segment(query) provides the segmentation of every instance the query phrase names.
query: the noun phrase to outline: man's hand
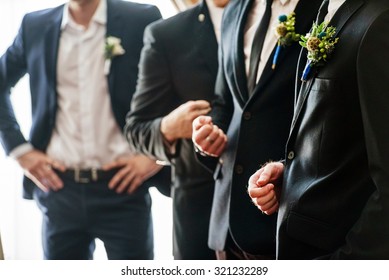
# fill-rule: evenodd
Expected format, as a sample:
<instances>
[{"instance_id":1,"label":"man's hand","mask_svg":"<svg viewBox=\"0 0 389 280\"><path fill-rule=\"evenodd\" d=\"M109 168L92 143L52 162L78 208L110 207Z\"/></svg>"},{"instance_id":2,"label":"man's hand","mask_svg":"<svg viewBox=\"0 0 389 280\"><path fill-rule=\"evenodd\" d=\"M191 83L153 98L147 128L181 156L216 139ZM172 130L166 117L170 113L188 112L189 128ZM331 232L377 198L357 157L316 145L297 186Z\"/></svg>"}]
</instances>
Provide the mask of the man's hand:
<instances>
[{"instance_id":1,"label":"man's hand","mask_svg":"<svg viewBox=\"0 0 389 280\"><path fill-rule=\"evenodd\" d=\"M248 192L251 198L253 203L265 214L270 215L278 211L279 205L279 199L282 181L284 167L282 163L278 162L273 162L266 165L253 174L250 178L248 184Z\"/></svg>"},{"instance_id":2,"label":"man's hand","mask_svg":"<svg viewBox=\"0 0 389 280\"><path fill-rule=\"evenodd\" d=\"M110 181L108 185L109 189L115 189L116 193L121 193L126 192L130 194L134 192L144 181L158 172L163 166L156 164L155 160L143 155L136 155L134 156L119 158L119 159L104 166L103 165L103 170L110 170L116 168L120 168L118 172L115 175Z\"/></svg>"},{"instance_id":3,"label":"man's hand","mask_svg":"<svg viewBox=\"0 0 389 280\"><path fill-rule=\"evenodd\" d=\"M19 164L23 169L26 176L32 180L39 188L46 192L50 190L57 191L63 188L63 183L56 173L51 169L54 168L63 172L66 170L66 167L62 164L50 158L44 153L35 149L24 154L16 159Z\"/></svg>"},{"instance_id":4,"label":"man's hand","mask_svg":"<svg viewBox=\"0 0 389 280\"><path fill-rule=\"evenodd\" d=\"M160 130L163 135L167 141L171 143L178 139L182 138L186 139L190 139L192 135L192 124L193 120L199 116L207 114L211 109L209 102L202 100L195 101L189 101L181 105L174 110L162 119L161 126Z\"/></svg>"},{"instance_id":5,"label":"man's hand","mask_svg":"<svg viewBox=\"0 0 389 280\"><path fill-rule=\"evenodd\" d=\"M195 119L192 124L193 128L192 140L197 148L202 152L207 155L215 157L219 157L223 151L226 145L227 141L227 137L222 130L212 123L212 118L208 116L200 116Z\"/></svg>"}]
</instances>

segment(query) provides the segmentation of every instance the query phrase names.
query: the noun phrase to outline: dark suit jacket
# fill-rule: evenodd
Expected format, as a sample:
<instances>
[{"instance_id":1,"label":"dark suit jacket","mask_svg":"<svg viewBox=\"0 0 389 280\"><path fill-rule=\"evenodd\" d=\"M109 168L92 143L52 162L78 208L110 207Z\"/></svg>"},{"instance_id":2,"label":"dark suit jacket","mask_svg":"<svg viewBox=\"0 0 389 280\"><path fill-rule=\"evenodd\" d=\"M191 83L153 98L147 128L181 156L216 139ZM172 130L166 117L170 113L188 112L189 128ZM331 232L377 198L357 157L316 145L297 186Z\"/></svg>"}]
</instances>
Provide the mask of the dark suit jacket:
<instances>
[{"instance_id":1,"label":"dark suit jacket","mask_svg":"<svg viewBox=\"0 0 389 280\"><path fill-rule=\"evenodd\" d=\"M278 258L283 259L335 258L360 259L389 259L389 147L388 143L389 135L388 123L389 115L389 73L387 69L389 40L385 34L389 34L389 2L385 0L347 0L334 16L329 25L336 27L339 41L336 45L333 57L322 67L317 69L314 76L302 85L298 98L290 135L287 146L287 157L278 228Z\"/></svg>"},{"instance_id":2,"label":"dark suit jacket","mask_svg":"<svg viewBox=\"0 0 389 280\"><path fill-rule=\"evenodd\" d=\"M247 194L247 183L250 176L263 164L271 160L279 160L283 158L285 146L293 113L293 108L295 69L300 48L298 42L281 50L276 70L271 69L274 50L268 61L252 97L248 99L247 79L245 72L243 46L243 37L247 16L251 8L252 0L232 1L226 9L223 20L222 33L220 69L216 85L216 92L218 96L211 113L214 122L226 132L228 139L227 147L220 158L221 164L217 167L215 175L217 179L211 218L209 245L216 250L223 250L225 246L227 231L239 247L250 254L275 255L275 238L276 217L264 215L253 206ZM296 16L296 31L303 35L308 31L314 19L312 12L317 10L322 0L300 0L295 10Z\"/></svg>"},{"instance_id":3,"label":"dark suit jacket","mask_svg":"<svg viewBox=\"0 0 389 280\"><path fill-rule=\"evenodd\" d=\"M0 136L2 144L7 154L16 147L26 142L17 122L10 101L10 90L19 80L23 76L28 72L30 79L30 83L32 110L32 124L29 141L36 149L45 151L51 136L56 120L57 101L56 82L57 55L60 35L60 28L64 5L59 7L31 13L25 16L18 34L14 42L0 59ZM111 69L108 79L113 112L119 126L123 129L126 114L129 110L133 92L135 88L138 71L138 65L142 42L144 26L162 17L156 7L114 0L107 0L107 36L114 36L122 39L122 45L126 51L124 55L116 57L112 60ZM25 198L31 198L32 190L35 185L26 177L25 184Z\"/></svg>"},{"instance_id":4,"label":"dark suit jacket","mask_svg":"<svg viewBox=\"0 0 389 280\"><path fill-rule=\"evenodd\" d=\"M148 27L145 32L145 45L141 57L139 78L136 92L133 99L131 111L127 119L126 131L129 142L139 151L171 163L173 171L173 178L172 194L173 198L174 248L174 259L210 259L215 257L214 252L209 249L207 245L208 227L214 184L212 173L198 163L191 139L180 139L177 144L177 150L175 155L171 156L166 151L162 135L160 131L160 123L162 118L180 105L190 100L202 99L212 101L214 94L214 87L217 71L217 42L206 4L204 3L166 20L155 23ZM200 13L205 16L204 22L199 20Z\"/></svg>"}]
</instances>

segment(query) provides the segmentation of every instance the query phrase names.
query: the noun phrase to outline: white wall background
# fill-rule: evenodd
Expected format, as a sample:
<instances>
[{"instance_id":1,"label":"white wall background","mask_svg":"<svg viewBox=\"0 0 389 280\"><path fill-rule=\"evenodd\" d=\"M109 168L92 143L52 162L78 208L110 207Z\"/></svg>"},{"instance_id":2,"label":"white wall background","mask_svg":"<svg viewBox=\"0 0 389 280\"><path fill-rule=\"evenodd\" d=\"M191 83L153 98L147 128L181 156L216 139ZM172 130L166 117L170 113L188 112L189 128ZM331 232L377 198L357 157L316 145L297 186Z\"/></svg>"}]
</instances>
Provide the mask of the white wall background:
<instances>
[{"instance_id":1,"label":"white wall background","mask_svg":"<svg viewBox=\"0 0 389 280\"><path fill-rule=\"evenodd\" d=\"M41 234L41 215L34 201L22 200L22 172L16 162L5 156L3 151L0 147L0 230L6 259L25 260L42 259L42 254L40 238ZM23 15L27 12L56 6L65 2L65 0L0 0L0 53L1 55L12 42L18 30ZM171 231L172 227L171 214L171 200L163 196L152 187L151 192L153 199L153 209L155 248L155 259L164 260L172 259L171 250L172 242ZM22 128L23 133L27 136L31 122L31 116L28 82L28 77L24 77L12 91L12 99L16 115ZM150 3L158 6L164 18L174 15L176 11L169 0L134 0L135 2ZM95 258L102 259L106 258L102 243L98 241Z\"/></svg>"}]
</instances>

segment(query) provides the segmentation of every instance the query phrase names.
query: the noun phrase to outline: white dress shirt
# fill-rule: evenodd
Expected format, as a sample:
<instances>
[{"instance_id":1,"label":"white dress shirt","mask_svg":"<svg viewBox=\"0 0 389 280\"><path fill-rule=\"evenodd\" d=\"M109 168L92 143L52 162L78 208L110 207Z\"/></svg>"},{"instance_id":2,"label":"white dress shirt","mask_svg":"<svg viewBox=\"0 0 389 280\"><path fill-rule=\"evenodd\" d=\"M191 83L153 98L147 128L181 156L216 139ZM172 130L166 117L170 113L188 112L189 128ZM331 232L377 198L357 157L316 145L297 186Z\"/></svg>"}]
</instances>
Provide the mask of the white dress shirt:
<instances>
[{"instance_id":1,"label":"white dress shirt","mask_svg":"<svg viewBox=\"0 0 389 280\"><path fill-rule=\"evenodd\" d=\"M325 17L325 21L329 22L338 9L346 0L330 0L329 2L328 11L327 15Z\"/></svg>"},{"instance_id":2,"label":"white dress shirt","mask_svg":"<svg viewBox=\"0 0 389 280\"><path fill-rule=\"evenodd\" d=\"M266 37L264 43L258 68L257 77L257 83L260 78L264 68L273 50L277 43L277 38L275 32L275 28L278 23L278 17L283 14L287 15L293 12L299 0L274 0L272 6L272 13L269 26ZM248 76L250 61L251 50L255 32L256 31L263 16L265 11L266 5L266 0L255 0L251 9L249 13L246 25L244 31L244 51L245 59L246 75Z\"/></svg>"},{"instance_id":3,"label":"white dress shirt","mask_svg":"<svg viewBox=\"0 0 389 280\"><path fill-rule=\"evenodd\" d=\"M97 168L121 156L130 155L129 146L122 133L113 115L109 93L107 78L104 73L104 47L106 34L107 8L106 0L102 0L99 5L87 29L74 22L69 12L68 5L65 5L61 29L62 29L59 46L57 66L57 83L58 105L55 127L47 149L47 155L61 162L67 167L92 168Z\"/></svg>"}]
</instances>

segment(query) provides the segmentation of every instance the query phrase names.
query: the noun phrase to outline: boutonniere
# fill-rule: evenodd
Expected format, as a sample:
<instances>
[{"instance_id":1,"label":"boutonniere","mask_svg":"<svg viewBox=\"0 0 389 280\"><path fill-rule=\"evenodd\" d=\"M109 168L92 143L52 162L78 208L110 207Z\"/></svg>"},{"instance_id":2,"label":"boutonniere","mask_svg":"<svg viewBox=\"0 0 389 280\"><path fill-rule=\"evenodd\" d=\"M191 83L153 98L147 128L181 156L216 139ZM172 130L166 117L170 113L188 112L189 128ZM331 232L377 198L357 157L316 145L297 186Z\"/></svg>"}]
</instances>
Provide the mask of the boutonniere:
<instances>
[{"instance_id":1,"label":"boutonniere","mask_svg":"<svg viewBox=\"0 0 389 280\"><path fill-rule=\"evenodd\" d=\"M306 35L301 37L300 45L308 50L308 56L307 54L308 61L306 66L303 72L302 79L304 81L306 81L310 72L313 67L319 67L324 65L328 61L332 54L335 48L335 44L338 42L339 38L335 38L336 28L331 26L328 26L328 22L322 22L319 26L315 22L312 27L311 32Z\"/></svg>"},{"instance_id":2,"label":"boutonniere","mask_svg":"<svg viewBox=\"0 0 389 280\"><path fill-rule=\"evenodd\" d=\"M108 36L105 41L104 54L105 60L104 71L105 75L108 75L110 70L111 62L114 57L121 55L123 55L125 52L121 44L121 39L118 38L113 36Z\"/></svg>"},{"instance_id":3,"label":"boutonniere","mask_svg":"<svg viewBox=\"0 0 389 280\"><path fill-rule=\"evenodd\" d=\"M299 41L300 37L300 34L296 33L295 30L295 13L292 13L288 15L280 15L278 18L279 22L275 29L275 33L278 39L277 41L277 45L275 53L273 58L272 69L275 69L278 58L281 48L282 47L284 47L292 45L292 43Z\"/></svg>"}]
</instances>

